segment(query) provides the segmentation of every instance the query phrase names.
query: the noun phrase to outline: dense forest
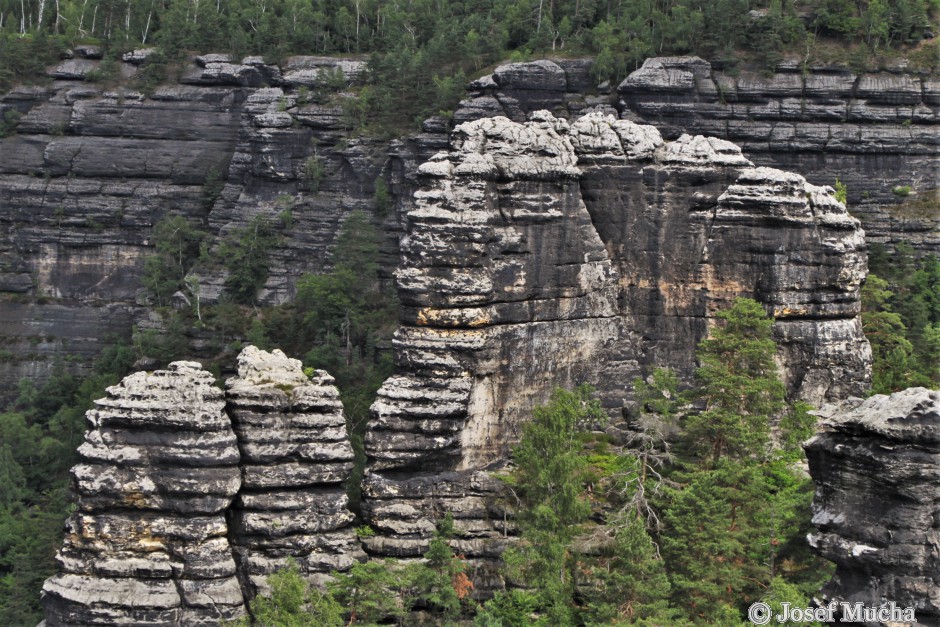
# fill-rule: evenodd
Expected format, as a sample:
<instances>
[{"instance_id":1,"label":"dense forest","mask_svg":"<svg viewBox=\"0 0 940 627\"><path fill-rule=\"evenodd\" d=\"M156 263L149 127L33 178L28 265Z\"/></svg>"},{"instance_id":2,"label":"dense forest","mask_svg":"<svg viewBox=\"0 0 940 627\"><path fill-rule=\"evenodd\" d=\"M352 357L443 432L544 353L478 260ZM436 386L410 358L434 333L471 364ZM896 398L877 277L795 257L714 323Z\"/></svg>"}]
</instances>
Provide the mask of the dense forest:
<instances>
[{"instance_id":1,"label":"dense forest","mask_svg":"<svg viewBox=\"0 0 940 627\"><path fill-rule=\"evenodd\" d=\"M770 69L786 53L806 61L838 61L856 67L872 67L904 48L912 64L935 69L940 61L935 35L940 0L519 0L417 0L393 4L374 0L63 0L1 0L0 13L0 91L21 80L34 80L66 47L79 43L98 43L107 49L106 59L117 59L122 52L142 46L158 47L162 56L152 59L151 75L181 59L187 52L228 52L238 55L262 55L269 62L279 62L291 54L369 55L371 77L359 100L373 118L386 118L381 127L402 127L428 115L453 109L469 76L504 58L523 60L535 55L590 55L596 58L594 72L597 80L620 80L649 56L694 53L731 69L741 62Z\"/></svg>"},{"instance_id":2,"label":"dense forest","mask_svg":"<svg viewBox=\"0 0 940 627\"><path fill-rule=\"evenodd\" d=\"M718 316L721 325L699 346L695 385L682 392L674 374L663 368L634 383L637 401L631 412L632 427L618 436L608 428L608 417L586 386L570 391L556 389L547 405L535 408L513 453L514 469L500 476L509 487L521 541L504 554L503 576L511 587L482 603L473 599L469 567L445 542L455 531L446 515L422 562L370 561L334 578L326 590L309 589L293 568L274 577L272 595L251 602L256 625L337 625L383 621L410 624L419 614L427 624L522 625L689 624L742 625L748 604L760 599L802 607L831 573L831 566L811 554L804 540L809 523L813 484L800 468L801 442L813 432L813 420L804 404L787 405L774 361L773 323L755 301L742 299ZM662 435L681 427L679 438Z\"/></svg>"}]
</instances>

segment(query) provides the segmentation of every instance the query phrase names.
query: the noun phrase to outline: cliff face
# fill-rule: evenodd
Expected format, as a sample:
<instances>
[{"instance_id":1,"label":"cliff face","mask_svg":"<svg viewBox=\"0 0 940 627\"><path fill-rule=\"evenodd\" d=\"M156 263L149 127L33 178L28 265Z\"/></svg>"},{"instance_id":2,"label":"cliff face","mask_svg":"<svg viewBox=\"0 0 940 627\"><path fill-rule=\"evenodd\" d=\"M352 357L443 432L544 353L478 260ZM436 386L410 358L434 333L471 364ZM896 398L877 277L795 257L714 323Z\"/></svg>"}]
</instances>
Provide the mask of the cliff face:
<instances>
[{"instance_id":1,"label":"cliff face","mask_svg":"<svg viewBox=\"0 0 940 627\"><path fill-rule=\"evenodd\" d=\"M236 439L224 410L222 391L213 386L213 377L196 362L175 362L166 371L133 374L109 391L86 416L90 428L79 451L83 462L71 469L79 508L67 521L65 541L57 556L60 573L46 581L42 591L46 622L50 625L77 624L212 624L244 614L243 597L235 576L236 568L226 531L225 512L241 485Z\"/></svg>"},{"instance_id":2,"label":"cliff face","mask_svg":"<svg viewBox=\"0 0 940 627\"><path fill-rule=\"evenodd\" d=\"M306 576L346 569L364 555L356 542L342 484L350 475L352 456L336 388L328 374L318 370L308 379L296 360L248 347L239 355L239 376L228 382L226 393L214 386L214 377L195 362L175 362L165 371L132 374L108 392L87 415L89 429L79 452L83 461L72 469L73 486L78 497L78 511L68 518L64 543L56 558L60 571L42 586L46 625L179 625L214 624L245 615L245 602L265 586L266 575L294 560Z\"/></svg>"},{"instance_id":3,"label":"cliff face","mask_svg":"<svg viewBox=\"0 0 940 627\"><path fill-rule=\"evenodd\" d=\"M690 377L696 344L705 337L711 315L741 295L756 298L773 311L783 373L792 394L814 401L862 393L868 382L869 350L858 320L858 292L865 272L864 239L858 224L832 196L832 189L810 185L800 175L754 166L730 142L698 136L664 142L657 130L595 111L569 123L542 110L520 125L500 116L465 123L454 129L450 152L437 154L418 169L424 182L407 217L398 281L405 319L395 338L397 373L381 387L365 442L370 464L363 497L363 515L380 534L365 545L379 554L418 555L425 549L436 518L451 510L471 557L486 559L508 531L505 515L486 497L495 488L481 471L505 460L531 407L546 401L553 387L592 383L615 416L628 398L632 380L658 364Z\"/></svg>"},{"instance_id":4,"label":"cliff face","mask_svg":"<svg viewBox=\"0 0 940 627\"><path fill-rule=\"evenodd\" d=\"M796 62L781 63L771 76L745 71L732 73L723 71L696 57L650 58L617 88L624 117L657 125L668 138L683 133L703 134L724 138L738 144L754 163L804 173L813 184L832 185L837 178L846 184L853 214L861 219L869 241L890 244L905 240L924 253L940 250L940 217L935 199L932 211L912 211L902 206L895 188L906 187L923 197L940 186L940 79L903 70L903 66L892 72L861 74L841 66L803 65Z\"/></svg>"},{"instance_id":5,"label":"cliff face","mask_svg":"<svg viewBox=\"0 0 940 627\"><path fill-rule=\"evenodd\" d=\"M386 166L385 146L362 140L339 141L347 135L339 91L360 80L364 62L306 57L289 59L282 69L251 58L235 64L222 54L196 58L175 84L158 87L149 95L126 86L111 88L83 80L101 61L74 58L48 70L53 81L48 87L22 87L0 97L0 117L13 109L22 115L14 134L0 140L0 330L6 352L0 368L0 388L7 399L23 377L41 383L56 362L69 357L68 367L81 372L109 337L128 338L134 323L144 328L162 328L141 282L145 258L153 253L154 225L169 215L183 216L206 233L209 250L259 215L277 231L278 245L270 254L268 278L259 296L262 303L279 303L293 298L295 280L305 272L323 271L342 221L354 208L374 208L374 184ZM225 267L219 266L198 273L201 301L211 304L219 294L226 276ZM389 273L397 257L397 230L390 220L386 231ZM138 69L132 62L120 64L127 81ZM343 83L327 89L322 85L327 75Z\"/></svg>"},{"instance_id":6,"label":"cliff face","mask_svg":"<svg viewBox=\"0 0 940 627\"><path fill-rule=\"evenodd\" d=\"M743 145L751 163L805 173L811 183L828 186L838 177L849 185L851 204L873 241L911 240L922 251L938 250L937 216L881 211L881 205L896 200L892 188L911 184L916 195L935 185L938 165L936 80L914 74L856 75L843 69L819 67L800 72L784 64L774 76L729 75L695 58L652 59L624 82L617 93L593 83L588 59L506 64L471 84L452 121L430 119L421 133L390 143L351 138L343 105L355 97L345 90L365 80L364 63L350 60L295 56L279 68L252 57L239 61L223 55L203 55L183 69L178 84L156 88L152 93L102 86L83 79L102 62L95 58L75 58L49 69L50 86L19 88L0 97L0 116L13 109L23 114L16 132L0 141L0 328L5 350L0 366L0 393L10 397L20 378L43 381L58 360L81 372L109 336L129 337L131 327L163 328L141 286L142 263L153 250L153 226L167 215L185 215L207 232L210 249L260 215L276 228L279 244L269 255L269 276L258 297L263 304L291 301L299 275L324 269L342 220L356 207L370 212L383 231L383 270L389 277L399 260L398 240L419 186L418 167L438 151L448 151L448 132L458 123L502 115L521 124L531 112L544 109L571 121L590 110L663 127L663 138L676 141L683 132L715 136ZM622 165L582 169L579 178L588 212L604 219L604 244L623 245L634 264L647 243L614 237L613 231L630 232L630 223L604 206L615 206ZM226 276L224 267L198 269L200 300L211 304L219 295ZM672 335L652 304L638 309L663 343ZM381 177L389 187L392 209L384 216L376 212L375 181ZM140 70L134 55L119 69L128 81ZM645 182L652 203L666 197L651 180ZM212 352L202 337L192 344L194 355ZM611 266L627 278L635 271L613 258ZM707 192L690 183L671 192L698 194ZM713 183L719 195L733 180Z\"/></svg>"},{"instance_id":7,"label":"cliff face","mask_svg":"<svg viewBox=\"0 0 940 627\"><path fill-rule=\"evenodd\" d=\"M937 529L940 511L940 392L915 387L886 397L881 395L841 408L830 407L821 411L821 432L804 445L817 491L813 504L813 523L818 530L808 538L816 553L837 565L833 578L822 590L823 602L861 602L866 606L877 606L889 600L901 607L915 607L918 624L940 624L940 542Z\"/></svg>"}]
</instances>

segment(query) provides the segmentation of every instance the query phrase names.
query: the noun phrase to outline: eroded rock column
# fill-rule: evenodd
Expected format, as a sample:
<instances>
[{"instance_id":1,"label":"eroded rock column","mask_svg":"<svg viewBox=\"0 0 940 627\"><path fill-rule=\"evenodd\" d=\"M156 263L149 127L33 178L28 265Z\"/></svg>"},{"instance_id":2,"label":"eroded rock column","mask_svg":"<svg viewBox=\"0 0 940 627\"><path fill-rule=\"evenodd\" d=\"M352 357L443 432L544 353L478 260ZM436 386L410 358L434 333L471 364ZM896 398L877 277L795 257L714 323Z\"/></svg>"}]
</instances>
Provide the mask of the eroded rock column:
<instances>
[{"instance_id":1,"label":"eroded rock column","mask_svg":"<svg viewBox=\"0 0 940 627\"><path fill-rule=\"evenodd\" d=\"M893 600L899 607L914 607L919 624L940 625L940 392L919 388L911 388L888 396L878 395L840 409L831 406L821 411L821 431L804 445L817 492L813 503L813 523L818 530L807 538L817 553L837 565L835 575L821 591L823 602L860 602L872 608Z\"/></svg>"},{"instance_id":2,"label":"eroded rock column","mask_svg":"<svg viewBox=\"0 0 940 627\"><path fill-rule=\"evenodd\" d=\"M238 447L229 419L225 414L222 391L213 385L214 377L195 362L173 362L165 371L135 373L107 390L107 397L97 401L86 417L89 427L79 451L82 462L72 469L73 484L78 496L78 510L67 520L65 541L56 558L60 572L44 583L43 602L46 625L183 625L213 624L244 615L243 596L237 580L224 513L240 486Z\"/></svg>"},{"instance_id":3,"label":"eroded rock column","mask_svg":"<svg viewBox=\"0 0 940 627\"><path fill-rule=\"evenodd\" d=\"M294 559L303 573L315 579L334 570L348 570L359 558L364 558L352 526L354 516L348 509L348 499L343 483L352 475L353 451L349 442L339 394L332 377L318 369L309 378L304 372L300 361L286 357L279 349L269 353L249 345L238 357L238 376L226 381L226 398L242 457L242 486L232 510L232 537L242 579L251 594L264 587L267 576Z\"/></svg>"}]
</instances>

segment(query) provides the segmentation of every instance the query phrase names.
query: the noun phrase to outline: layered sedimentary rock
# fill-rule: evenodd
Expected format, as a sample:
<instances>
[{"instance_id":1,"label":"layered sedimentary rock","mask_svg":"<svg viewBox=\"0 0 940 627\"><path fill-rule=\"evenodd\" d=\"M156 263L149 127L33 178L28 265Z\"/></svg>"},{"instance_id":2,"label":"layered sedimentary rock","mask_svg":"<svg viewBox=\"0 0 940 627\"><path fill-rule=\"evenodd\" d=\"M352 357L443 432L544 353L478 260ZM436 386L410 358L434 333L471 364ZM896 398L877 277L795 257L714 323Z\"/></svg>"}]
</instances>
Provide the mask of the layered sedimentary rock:
<instances>
[{"instance_id":1,"label":"layered sedimentary rock","mask_svg":"<svg viewBox=\"0 0 940 627\"><path fill-rule=\"evenodd\" d=\"M266 576L293 560L311 581L319 582L332 571L345 571L365 556L354 532L344 483L351 477L353 455L337 390L329 374L319 369L306 375L298 362L278 350L268 353L249 345L238 357L238 376L227 381L225 394L214 385L214 377L195 362L174 362L166 371L140 372L125 378L88 412L89 429L79 450L82 462L71 470L79 508L67 521L64 545L56 557L60 573L44 582L43 601L46 625L173 625L216 624L245 614L245 602L266 587Z\"/></svg>"},{"instance_id":2,"label":"layered sedimentary rock","mask_svg":"<svg viewBox=\"0 0 940 627\"><path fill-rule=\"evenodd\" d=\"M493 480L478 471L504 461L532 407L545 401L554 386L595 385L605 406L616 416L628 397L632 379L655 366L671 366L683 377L690 377L696 344L706 335L711 315L740 295L758 299L774 317L784 376L791 394L815 401L864 391L868 381L869 348L859 325L859 288L865 272L864 239L858 224L832 196L832 189L810 185L800 175L754 166L729 142L695 135L665 143L656 129L594 111L570 123L542 110L522 125L498 116L465 123L455 128L449 152L439 154L418 168L424 182L408 215L398 279L404 323L395 336L397 372L379 391L366 441L371 471L364 485L363 513L379 533L366 547L377 554L417 555L426 545L434 520L451 508L472 557L485 557L508 531L504 513L495 502Z\"/></svg>"},{"instance_id":3,"label":"layered sedimentary rock","mask_svg":"<svg viewBox=\"0 0 940 627\"><path fill-rule=\"evenodd\" d=\"M213 624L243 615L245 608L228 537L225 513L241 484L238 449L220 390L213 386L214 377L194 362L174 362L167 370L130 375L107 393L87 415L89 429L79 450L82 462L71 470L79 508L67 521L64 544L56 557L60 572L42 586L46 625L175 624Z\"/></svg>"},{"instance_id":4,"label":"layered sedimentary rock","mask_svg":"<svg viewBox=\"0 0 940 627\"><path fill-rule=\"evenodd\" d=\"M815 531L808 540L818 554L836 564L836 573L821 592L823 602L858 602L871 607L888 602L915 608L918 624L940 625L940 446L940 392L913 388L887 396L879 395L841 407L828 407L818 413L823 417L818 434L804 444L816 490L813 508Z\"/></svg>"},{"instance_id":5,"label":"layered sedimentary rock","mask_svg":"<svg viewBox=\"0 0 940 627\"><path fill-rule=\"evenodd\" d=\"M225 55L202 55L183 68L179 83L148 90L135 88L135 75L146 54L133 55L119 65L127 82L116 88L86 81L87 71L99 69L100 55L88 57L75 52L76 57L48 70L53 82L43 87L20 87L0 96L0 116L18 116L16 132L0 139L0 331L6 353L0 365L0 397L7 398L23 377L41 384L59 360L76 373L86 372L107 338L128 340L134 325L161 330L162 324L142 283L144 262L153 252L153 227L168 215L182 216L206 234L210 249L259 216L277 233L279 244L270 254L268 279L259 294L260 302L277 303L292 299L297 277L327 267L334 239L351 210L374 208L375 179L388 174L385 147L365 139L338 144L348 133L342 106L353 94L333 93L361 80L364 61L292 56L282 68L253 57L238 60ZM226 276L223 266L198 274L201 302L210 304L219 295ZM390 259L397 258L395 222L388 220L386 248ZM200 348L196 342L192 355L204 358L220 347Z\"/></svg>"},{"instance_id":6,"label":"layered sedimentary rock","mask_svg":"<svg viewBox=\"0 0 940 627\"><path fill-rule=\"evenodd\" d=\"M813 183L830 186L837 178L847 185L852 212L862 220L869 240L890 245L905 239L923 253L940 253L940 212L936 203L919 209L917 195L924 197L940 185L940 83L934 75L906 70L903 66L879 73L858 73L840 64L808 64L792 61L782 62L771 75L751 71L725 72L696 57L649 58L618 87L623 117L657 125L668 138L687 133L717 136L737 143L755 163L803 173ZM913 194L900 206L905 187Z\"/></svg>"},{"instance_id":7,"label":"layered sedimentary rock","mask_svg":"<svg viewBox=\"0 0 940 627\"><path fill-rule=\"evenodd\" d=\"M182 215L207 232L211 250L259 216L271 225L280 243L270 251L268 278L257 295L262 304L291 301L300 275L329 267L332 246L345 217L354 209L365 209L383 231L381 272L388 277L398 262L398 235L419 183L417 167L447 146L447 135L456 123L503 115L519 123L540 108L571 120L590 110L663 126L663 137L710 135L740 143L753 163L802 172L815 184L848 183L851 206L876 242L914 241L918 251L937 251L940 243L933 206L919 204L938 172L936 79L909 72L857 75L843 68L782 65L772 77L722 72L698 58L651 59L617 90L592 79L590 59L564 59L505 64L471 84L453 119L428 119L422 132L390 143L350 137L344 107L364 78L362 60L294 57L277 67L255 57L201 54L183 67L178 83L149 90L134 87L148 52L133 53L119 66L126 85L114 89L86 81L89 71L100 69L101 51L85 46L48 72L54 82L43 87L19 87L0 97L0 117L13 110L21 116L15 133L0 140L0 325L6 352L0 362L0 396L10 395L22 377L41 382L59 361L78 374L86 370L107 337L129 338L132 326L160 331L164 324L141 284L144 259L153 252L153 226L168 214ZM223 290L227 270L221 265L196 271L201 303L212 303ZM192 357L211 358L223 347L193 330ZM881 204L897 200L892 189L909 185L914 189L903 212L881 212ZM375 212L376 180L383 180L393 200L386 214Z\"/></svg>"},{"instance_id":8,"label":"layered sedimentary rock","mask_svg":"<svg viewBox=\"0 0 940 627\"><path fill-rule=\"evenodd\" d=\"M279 350L268 353L251 346L243 350L238 359L238 376L226 382L227 410L232 419L241 455L242 486L231 512L231 536L242 579L254 594L267 575L284 566L292 558L305 575L346 570L363 555L354 532L344 484L352 470L353 452L348 440L341 402L333 379L325 371L317 370L308 378L298 360L288 358Z\"/></svg>"}]
</instances>

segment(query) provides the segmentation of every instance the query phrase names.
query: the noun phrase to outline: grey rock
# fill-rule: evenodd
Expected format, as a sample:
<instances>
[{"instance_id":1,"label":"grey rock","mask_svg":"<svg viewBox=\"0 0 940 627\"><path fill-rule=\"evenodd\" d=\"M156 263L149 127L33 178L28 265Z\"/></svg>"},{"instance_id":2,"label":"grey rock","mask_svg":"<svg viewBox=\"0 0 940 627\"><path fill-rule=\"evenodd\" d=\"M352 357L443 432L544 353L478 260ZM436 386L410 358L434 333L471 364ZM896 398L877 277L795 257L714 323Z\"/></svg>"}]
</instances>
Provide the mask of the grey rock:
<instances>
[{"instance_id":1,"label":"grey rock","mask_svg":"<svg viewBox=\"0 0 940 627\"><path fill-rule=\"evenodd\" d=\"M157 49L153 48L140 48L126 53L122 55L122 60L126 63L134 65L140 65L146 62L151 56L157 52Z\"/></svg>"},{"instance_id":2,"label":"grey rock","mask_svg":"<svg viewBox=\"0 0 940 627\"><path fill-rule=\"evenodd\" d=\"M815 552L836 564L836 573L820 592L823 602L860 602L869 607L892 601L899 607L913 607L919 624L940 623L940 565L938 561L938 505L940 493L940 392L915 387L888 396L876 395L867 400L826 407L817 413L822 417L818 433L804 444L817 491L813 503L813 523L817 530L807 537Z\"/></svg>"},{"instance_id":3,"label":"grey rock","mask_svg":"<svg viewBox=\"0 0 940 627\"><path fill-rule=\"evenodd\" d=\"M86 58L77 58L64 61L48 72L48 75L55 79L66 80L84 80L87 74L92 71L97 69L99 62Z\"/></svg>"},{"instance_id":4,"label":"grey rock","mask_svg":"<svg viewBox=\"0 0 940 627\"><path fill-rule=\"evenodd\" d=\"M512 515L482 471L504 463L532 407L547 400L553 386L591 382L612 414L618 415L630 396L624 384L655 366L668 365L689 380L695 347L707 332L707 320L738 296L757 297L776 318L774 333L783 341L779 355L791 395L815 401L863 392L868 383L870 353L859 324L859 288L865 273L864 240L858 223L833 196L832 189L810 185L802 176L753 165L735 144L714 138L684 136L666 143L655 129L595 112L569 122L539 110L524 125L499 117L458 124L448 147L417 168L422 183L407 214L401 264L395 274L404 311L403 324L395 336L396 373L380 387L365 440L370 472L363 487L363 516L378 533L364 542L373 554L415 558L426 548L437 518L452 510L469 554L480 560L495 560L513 532Z\"/></svg>"},{"instance_id":5,"label":"grey rock","mask_svg":"<svg viewBox=\"0 0 940 627\"><path fill-rule=\"evenodd\" d=\"M897 210L892 188L906 185L923 194L935 186L940 157L936 142L940 105L935 79L901 71L857 75L847 68L831 64L811 65L805 70L790 65L769 76L744 72L733 75L716 70L698 58L648 59L640 69L628 76L619 89L623 116L635 122L656 125L668 140L684 134L713 136L739 144L748 158L756 164L803 173L813 185L832 185L837 178L847 185L852 211L861 219L869 241L892 246L899 241L909 241L919 255L936 254L940 242L940 214L908 220Z\"/></svg>"},{"instance_id":6,"label":"grey rock","mask_svg":"<svg viewBox=\"0 0 940 627\"><path fill-rule=\"evenodd\" d=\"M204 68L211 64L227 64L232 63L232 58L230 54L225 54L213 53L211 54L207 54L196 56L194 60L197 65Z\"/></svg>"},{"instance_id":7,"label":"grey rock","mask_svg":"<svg viewBox=\"0 0 940 627\"><path fill-rule=\"evenodd\" d=\"M565 95L567 88L567 79L565 71L556 62L545 60L524 63L510 63L497 67L492 76L493 82L499 87L497 98L508 116L515 121L522 122L530 112L542 109L557 110L565 107Z\"/></svg>"},{"instance_id":8,"label":"grey rock","mask_svg":"<svg viewBox=\"0 0 940 627\"><path fill-rule=\"evenodd\" d=\"M73 51L76 57L91 59L99 59L103 58L103 50L100 46L87 44L73 46Z\"/></svg>"},{"instance_id":9,"label":"grey rock","mask_svg":"<svg viewBox=\"0 0 940 627\"><path fill-rule=\"evenodd\" d=\"M345 59L330 57L306 56L294 56L288 58L283 68L283 82L288 85L296 86L317 87L322 85L328 74L340 72L347 85L361 84L365 79L367 68L367 62L362 60Z\"/></svg>"},{"instance_id":10,"label":"grey rock","mask_svg":"<svg viewBox=\"0 0 940 627\"><path fill-rule=\"evenodd\" d=\"M44 583L42 596L45 624L213 624L245 615L243 595L237 580L224 514L241 485L235 436L225 413L221 390L213 386L214 378L194 362L173 362L166 371L133 374L114 387L87 414L89 430L79 452L83 461L71 470L78 498L78 511L67 520L65 541L57 556L59 572Z\"/></svg>"},{"instance_id":11,"label":"grey rock","mask_svg":"<svg viewBox=\"0 0 940 627\"><path fill-rule=\"evenodd\" d=\"M279 349L269 353L249 345L238 356L238 376L226 382L228 412L232 417L242 457L243 488L232 510L232 536L242 580L249 583L251 595L266 589L266 576L283 567L293 558L307 577L346 569L365 557L358 543L352 524L354 516L348 509L348 498L342 486L351 474L353 453L346 431L339 395L332 378L324 371L318 370L307 376L298 360L287 358Z\"/></svg>"},{"instance_id":12,"label":"grey rock","mask_svg":"<svg viewBox=\"0 0 940 627\"><path fill-rule=\"evenodd\" d=\"M711 68L709 63L697 57L658 57L645 60L641 68L630 74L618 87L618 91L622 93L678 93L689 92L695 89L697 81L703 80L710 74Z\"/></svg>"},{"instance_id":13,"label":"grey rock","mask_svg":"<svg viewBox=\"0 0 940 627\"><path fill-rule=\"evenodd\" d=\"M216 85L223 86L228 85L248 87L258 87L265 83L262 72L256 67L249 65L234 64L227 62L208 60L217 57L227 58L227 55L207 55L203 57L197 57L197 64L189 68L180 78L180 82L184 84L203 85Z\"/></svg>"}]
</instances>

